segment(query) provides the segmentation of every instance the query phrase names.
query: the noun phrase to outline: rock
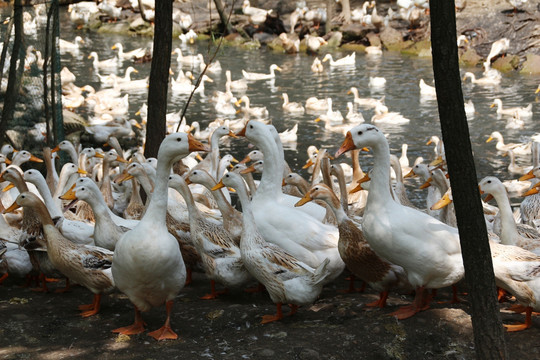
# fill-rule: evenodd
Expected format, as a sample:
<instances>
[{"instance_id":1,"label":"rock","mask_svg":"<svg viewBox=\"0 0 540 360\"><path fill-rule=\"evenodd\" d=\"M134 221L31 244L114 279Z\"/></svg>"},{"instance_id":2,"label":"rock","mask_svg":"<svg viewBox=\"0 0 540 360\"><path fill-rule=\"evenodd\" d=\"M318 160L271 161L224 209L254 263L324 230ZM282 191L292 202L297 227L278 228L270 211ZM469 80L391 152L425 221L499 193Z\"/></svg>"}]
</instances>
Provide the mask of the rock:
<instances>
[{"instance_id":1,"label":"rock","mask_svg":"<svg viewBox=\"0 0 540 360\"><path fill-rule=\"evenodd\" d=\"M461 55L459 60L462 65L469 67L473 67L481 63L482 62L482 58L473 48L469 48Z\"/></svg>"},{"instance_id":2,"label":"rock","mask_svg":"<svg viewBox=\"0 0 540 360\"><path fill-rule=\"evenodd\" d=\"M320 358L319 353L316 351L312 349L302 349L299 354L298 357L299 359L304 360L315 360Z\"/></svg>"},{"instance_id":3,"label":"rock","mask_svg":"<svg viewBox=\"0 0 540 360\"><path fill-rule=\"evenodd\" d=\"M263 32L258 32L253 35L253 40L257 42L259 45L260 48L260 44L267 44L274 40L276 37L276 35Z\"/></svg>"},{"instance_id":4,"label":"rock","mask_svg":"<svg viewBox=\"0 0 540 360\"><path fill-rule=\"evenodd\" d=\"M519 56L515 55L508 55L503 57L499 57L496 61L491 64L491 67L502 72L508 72L517 69L519 65L520 61Z\"/></svg>"},{"instance_id":5,"label":"rock","mask_svg":"<svg viewBox=\"0 0 540 360\"><path fill-rule=\"evenodd\" d=\"M325 48L337 48L341 43L342 37L343 39L343 35L341 32L337 31L332 33L331 33L330 37L327 41L327 45L324 45Z\"/></svg>"},{"instance_id":6,"label":"rock","mask_svg":"<svg viewBox=\"0 0 540 360\"><path fill-rule=\"evenodd\" d=\"M421 53L424 57L427 51L429 51L430 53L431 43L429 40L425 40L413 44L413 45L407 48L401 50L401 53L407 55L413 55L420 56Z\"/></svg>"},{"instance_id":7,"label":"rock","mask_svg":"<svg viewBox=\"0 0 540 360\"><path fill-rule=\"evenodd\" d=\"M275 351L274 351L270 349L264 349L259 352L259 354L260 356L265 357L273 357L275 355Z\"/></svg>"},{"instance_id":8,"label":"rock","mask_svg":"<svg viewBox=\"0 0 540 360\"><path fill-rule=\"evenodd\" d=\"M381 40L378 35L372 32L371 32L366 35L369 41L371 46L380 46L381 44Z\"/></svg>"},{"instance_id":9,"label":"rock","mask_svg":"<svg viewBox=\"0 0 540 360\"><path fill-rule=\"evenodd\" d=\"M351 24L346 24L341 27L340 29L343 33L343 37L345 41L352 41L363 38L365 35L366 31L364 27L360 24L356 23L349 23Z\"/></svg>"},{"instance_id":10,"label":"rock","mask_svg":"<svg viewBox=\"0 0 540 360\"><path fill-rule=\"evenodd\" d=\"M364 52L366 47L367 46L365 46L361 44L349 43L345 43L347 44L344 44L339 48L345 51L351 51L360 52Z\"/></svg>"},{"instance_id":11,"label":"rock","mask_svg":"<svg viewBox=\"0 0 540 360\"><path fill-rule=\"evenodd\" d=\"M399 51L404 48L406 43L403 41L403 37L401 33L397 30L393 28L388 26L379 34L380 41L384 46L387 49L391 51Z\"/></svg>"},{"instance_id":12,"label":"rock","mask_svg":"<svg viewBox=\"0 0 540 360\"><path fill-rule=\"evenodd\" d=\"M244 49L251 50L255 49L259 49L261 45L255 38L253 41L250 41L242 43L241 46Z\"/></svg>"},{"instance_id":13,"label":"rock","mask_svg":"<svg viewBox=\"0 0 540 360\"><path fill-rule=\"evenodd\" d=\"M526 56L526 60L523 64L523 66L520 72L520 73L525 74L540 74L540 55L531 54L527 54Z\"/></svg>"}]
</instances>

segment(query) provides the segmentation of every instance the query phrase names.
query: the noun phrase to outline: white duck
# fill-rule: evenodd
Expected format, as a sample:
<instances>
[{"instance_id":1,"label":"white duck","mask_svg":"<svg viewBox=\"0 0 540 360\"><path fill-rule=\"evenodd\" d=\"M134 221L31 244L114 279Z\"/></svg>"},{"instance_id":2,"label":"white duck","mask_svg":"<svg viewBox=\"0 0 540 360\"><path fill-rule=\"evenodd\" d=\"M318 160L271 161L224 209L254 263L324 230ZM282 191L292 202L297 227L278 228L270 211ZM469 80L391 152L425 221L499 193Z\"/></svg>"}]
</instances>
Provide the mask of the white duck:
<instances>
[{"instance_id":1,"label":"white duck","mask_svg":"<svg viewBox=\"0 0 540 360\"><path fill-rule=\"evenodd\" d=\"M131 60L134 58L141 58L145 56L146 52L146 50L142 48L137 48L133 50L126 52L124 52L122 43L118 42L111 47L112 50L118 50L118 58L122 60Z\"/></svg>"},{"instance_id":2,"label":"white duck","mask_svg":"<svg viewBox=\"0 0 540 360\"><path fill-rule=\"evenodd\" d=\"M250 104L250 100L248 96L244 95L234 104L239 107L242 102L246 105L240 109L244 114L258 118L264 118L268 117L268 111L266 107L251 107Z\"/></svg>"},{"instance_id":3,"label":"white duck","mask_svg":"<svg viewBox=\"0 0 540 360\"><path fill-rule=\"evenodd\" d=\"M167 205L167 187L168 177L173 163L186 156L193 151L207 151L206 147L186 133L173 133L165 138L161 144L158 154L157 172L154 191L146 212L138 225L132 230L126 233L116 244L112 268L113 277L118 288L128 296L135 306L135 321L133 325L112 331L124 334L136 334L144 331L144 324L140 312L166 303L167 317L164 327L148 334L158 340L178 338L170 326L170 315L172 308L173 300L184 285L186 278L186 270L177 240L168 231L165 221Z\"/></svg>"},{"instance_id":4,"label":"white duck","mask_svg":"<svg viewBox=\"0 0 540 360\"><path fill-rule=\"evenodd\" d=\"M493 102L490 107L492 108L497 106L497 115L504 115L513 116L517 113L520 118L529 118L533 116L532 107L532 103L525 107L521 107L503 108L502 100L497 98Z\"/></svg>"},{"instance_id":5,"label":"white duck","mask_svg":"<svg viewBox=\"0 0 540 360\"><path fill-rule=\"evenodd\" d=\"M351 87L349 91L348 90L348 94L353 94L354 98L354 103L362 107L369 108L375 108L377 105L383 103L379 100L371 98L361 98L359 95L358 89L355 87Z\"/></svg>"},{"instance_id":6,"label":"white duck","mask_svg":"<svg viewBox=\"0 0 540 360\"><path fill-rule=\"evenodd\" d=\"M291 206L296 203L297 198L284 195L281 191L284 161L271 132L267 125L251 119L237 136L244 136L258 147L264 155L264 169L260 183L252 201L252 208L257 226L265 239L281 247L301 261L313 267L317 267L324 259L329 258L328 270L332 274L325 280L330 281L340 274L345 266L339 255L337 248L338 234L336 228L324 224L312 216ZM314 205L317 209L322 209L318 205ZM319 212L324 216L324 210Z\"/></svg>"},{"instance_id":7,"label":"white duck","mask_svg":"<svg viewBox=\"0 0 540 360\"><path fill-rule=\"evenodd\" d=\"M237 92L242 92L246 90L247 90L248 86L246 79L240 79L232 81L231 78L231 74L230 70L226 70L226 78L227 82L229 85L231 90Z\"/></svg>"},{"instance_id":8,"label":"white duck","mask_svg":"<svg viewBox=\"0 0 540 360\"><path fill-rule=\"evenodd\" d=\"M421 78L419 83L420 91L420 96L430 97L432 98L436 98L436 91L434 86L431 86L425 83L426 82L422 79Z\"/></svg>"},{"instance_id":9,"label":"white duck","mask_svg":"<svg viewBox=\"0 0 540 360\"><path fill-rule=\"evenodd\" d=\"M397 125L406 124L410 122L410 120L406 118L397 112L388 112L388 108L382 104L378 104L375 108L375 113L372 117L370 122L377 124L388 124Z\"/></svg>"},{"instance_id":10,"label":"white duck","mask_svg":"<svg viewBox=\"0 0 540 360\"><path fill-rule=\"evenodd\" d=\"M472 84L477 84L483 86L495 86L500 84L502 77L500 74L496 75L488 76L484 76L480 78L477 79L475 75L471 72L466 72L463 78L464 83L467 78L470 78Z\"/></svg>"},{"instance_id":11,"label":"white duck","mask_svg":"<svg viewBox=\"0 0 540 360\"><path fill-rule=\"evenodd\" d=\"M354 52L349 55L347 55L342 58L338 59L334 61L332 55L328 53L324 56L322 61L323 63L327 61L329 61L330 66L332 67L349 66L354 65L356 64L355 57L356 52Z\"/></svg>"},{"instance_id":12,"label":"white duck","mask_svg":"<svg viewBox=\"0 0 540 360\"><path fill-rule=\"evenodd\" d=\"M241 254L244 265L257 280L265 286L272 300L277 306L277 315L266 315L262 317L262 324L279 320L283 317L282 310L282 303L291 304L291 315L295 313L299 305L306 305L314 302L321 291L325 279L331 275L328 268L330 260L326 259L319 263L314 267L309 266L280 247L274 244L266 242L264 238L257 228L254 212L255 210L249 199L243 179L236 173L227 173L217 186L226 186L234 188L237 192L242 205L243 213L243 230L240 245Z\"/></svg>"},{"instance_id":13,"label":"white duck","mask_svg":"<svg viewBox=\"0 0 540 360\"><path fill-rule=\"evenodd\" d=\"M88 57L88 59L93 59L93 63L92 63L95 70L105 69L108 70L116 69L119 65L119 62L117 57L100 61L97 53L98 52L92 51Z\"/></svg>"},{"instance_id":14,"label":"white duck","mask_svg":"<svg viewBox=\"0 0 540 360\"><path fill-rule=\"evenodd\" d=\"M355 123L353 124L361 123L365 121L363 116L361 112L357 112L354 110L354 106L352 102L347 102L347 107L348 111L345 117L349 123Z\"/></svg>"},{"instance_id":15,"label":"white duck","mask_svg":"<svg viewBox=\"0 0 540 360\"><path fill-rule=\"evenodd\" d=\"M269 69L269 74L250 72L248 72L244 70L242 70L243 77L246 79L251 81L260 80L274 79L275 77L275 70L280 71L281 73L282 70L278 65L274 64L272 64Z\"/></svg>"},{"instance_id":16,"label":"white duck","mask_svg":"<svg viewBox=\"0 0 540 360\"><path fill-rule=\"evenodd\" d=\"M490 135L486 141L486 143L490 142L493 140L497 140L496 147L497 150L505 152L509 150L512 150L514 154L519 155L527 155L531 153L532 146L532 142L526 143L511 143L505 144L502 134L497 131L493 131Z\"/></svg>"},{"instance_id":17,"label":"white duck","mask_svg":"<svg viewBox=\"0 0 540 360\"><path fill-rule=\"evenodd\" d=\"M388 186L390 179L389 169L390 165L389 145L383 133L375 126L368 124L361 124L351 129L347 134L345 140L337 152L336 157L345 152L356 148L371 147L374 158L370 188L363 220L363 230L368 243L378 255L394 264L402 266L408 274L408 280L416 289L416 295L413 304L400 309L392 314L399 319L405 319L430 306L425 297L425 288L439 288L452 285L459 281L464 274L459 238L457 230L415 209L398 204L392 197Z\"/></svg>"},{"instance_id":18,"label":"white duck","mask_svg":"<svg viewBox=\"0 0 540 360\"><path fill-rule=\"evenodd\" d=\"M59 40L59 45L60 51L61 53L68 52L78 52L80 49L80 44L84 43L84 41L80 36L76 36L73 42L70 42L66 40L60 39Z\"/></svg>"},{"instance_id":19,"label":"white duck","mask_svg":"<svg viewBox=\"0 0 540 360\"><path fill-rule=\"evenodd\" d=\"M306 111L305 110L302 104L298 102L291 102L290 103L289 98L287 93L282 93L283 102L282 107L285 112L296 114L302 114Z\"/></svg>"}]
</instances>

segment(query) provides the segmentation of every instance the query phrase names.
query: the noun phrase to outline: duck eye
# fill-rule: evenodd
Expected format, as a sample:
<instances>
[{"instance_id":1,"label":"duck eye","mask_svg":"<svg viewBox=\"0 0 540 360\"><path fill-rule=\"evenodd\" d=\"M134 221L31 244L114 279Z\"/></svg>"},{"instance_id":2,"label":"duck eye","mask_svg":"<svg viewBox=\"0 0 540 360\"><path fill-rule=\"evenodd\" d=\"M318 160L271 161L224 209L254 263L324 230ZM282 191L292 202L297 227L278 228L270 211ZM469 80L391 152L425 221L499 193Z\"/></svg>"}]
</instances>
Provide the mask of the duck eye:
<instances>
[{"instance_id":1,"label":"duck eye","mask_svg":"<svg viewBox=\"0 0 540 360\"><path fill-rule=\"evenodd\" d=\"M253 126L251 125L248 127L251 129L253 129Z\"/></svg>"},{"instance_id":2,"label":"duck eye","mask_svg":"<svg viewBox=\"0 0 540 360\"><path fill-rule=\"evenodd\" d=\"M362 131L357 131L359 132L356 134L361 135L364 133Z\"/></svg>"},{"instance_id":3,"label":"duck eye","mask_svg":"<svg viewBox=\"0 0 540 360\"><path fill-rule=\"evenodd\" d=\"M491 183L491 180L488 180L487 183Z\"/></svg>"},{"instance_id":4,"label":"duck eye","mask_svg":"<svg viewBox=\"0 0 540 360\"><path fill-rule=\"evenodd\" d=\"M179 136L179 138L177 138L177 142L180 142L182 140Z\"/></svg>"}]
</instances>

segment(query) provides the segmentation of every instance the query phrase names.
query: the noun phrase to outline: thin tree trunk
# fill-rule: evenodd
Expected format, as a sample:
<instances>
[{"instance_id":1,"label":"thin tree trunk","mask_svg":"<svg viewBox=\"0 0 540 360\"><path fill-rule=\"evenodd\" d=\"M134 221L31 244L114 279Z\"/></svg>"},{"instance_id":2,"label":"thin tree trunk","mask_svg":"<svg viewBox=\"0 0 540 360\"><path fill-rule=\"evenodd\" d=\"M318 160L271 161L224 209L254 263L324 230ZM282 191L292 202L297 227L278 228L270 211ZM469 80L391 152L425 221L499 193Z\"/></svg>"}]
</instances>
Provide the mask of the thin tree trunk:
<instances>
[{"instance_id":1,"label":"thin tree trunk","mask_svg":"<svg viewBox=\"0 0 540 360\"><path fill-rule=\"evenodd\" d=\"M24 68L24 57L21 52L23 44L23 9L21 4L21 0L15 0L14 5L14 20L15 33L10 65L8 82L1 119L0 120L0 143L5 142L8 138L6 134L7 126L12 121L16 103L18 99L19 89L19 84L17 62L22 56L22 61L20 61L19 68Z\"/></svg>"},{"instance_id":2,"label":"thin tree trunk","mask_svg":"<svg viewBox=\"0 0 540 360\"><path fill-rule=\"evenodd\" d=\"M326 12L327 18L326 16L325 30L325 34L327 34L331 31L332 27L332 21L331 21L334 15L334 4L335 0L327 0L326 3Z\"/></svg>"},{"instance_id":3,"label":"thin tree trunk","mask_svg":"<svg viewBox=\"0 0 540 360\"><path fill-rule=\"evenodd\" d=\"M230 23L229 19L225 13L223 4L221 0L214 0L215 5L221 21L223 29L225 35L232 33L233 31L232 27Z\"/></svg>"},{"instance_id":4,"label":"thin tree trunk","mask_svg":"<svg viewBox=\"0 0 540 360\"><path fill-rule=\"evenodd\" d=\"M430 0L433 65L441 126L456 213L469 296L472 306L472 321L477 359L505 359L507 355L502 324L496 295L492 261L478 188L476 173L463 101L456 43L456 25L454 0Z\"/></svg>"},{"instance_id":5,"label":"thin tree trunk","mask_svg":"<svg viewBox=\"0 0 540 360\"><path fill-rule=\"evenodd\" d=\"M166 134L166 120L168 89L169 71L171 59L172 43L172 0L164 0L160 1L156 1L155 13L154 40L152 61L149 84L147 129L144 155L147 157L156 157L161 143Z\"/></svg>"},{"instance_id":6,"label":"thin tree trunk","mask_svg":"<svg viewBox=\"0 0 540 360\"><path fill-rule=\"evenodd\" d=\"M344 24L348 24L351 23L351 18L350 1L348 0L341 0L342 8L342 14L344 17Z\"/></svg>"}]
</instances>

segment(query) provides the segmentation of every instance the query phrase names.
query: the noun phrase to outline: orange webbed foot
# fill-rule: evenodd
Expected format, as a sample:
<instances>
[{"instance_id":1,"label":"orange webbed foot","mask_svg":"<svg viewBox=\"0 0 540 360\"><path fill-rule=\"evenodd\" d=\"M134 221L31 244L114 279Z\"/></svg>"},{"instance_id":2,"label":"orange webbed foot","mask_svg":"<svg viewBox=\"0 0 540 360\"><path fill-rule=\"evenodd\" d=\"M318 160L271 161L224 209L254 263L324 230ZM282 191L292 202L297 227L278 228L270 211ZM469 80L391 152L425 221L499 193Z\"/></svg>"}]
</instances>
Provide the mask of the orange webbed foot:
<instances>
[{"instance_id":1,"label":"orange webbed foot","mask_svg":"<svg viewBox=\"0 0 540 360\"><path fill-rule=\"evenodd\" d=\"M174 340L178 338L178 335L169 327L171 326L164 326L159 329L149 333L147 334L152 337L158 341L163 340Z\"/></svg>"},{"instance_id":2,"label":"orange webbed foot","mask_svg":"<svg viewBox=\"0 0 540 360\"><path fill-rule=\"evenodd\" d=\"M94 308L94 304L92 303L93 304L89 304L79 305L78 308L81 312L82 311L93 310Z\"/></svg>"},{"instance_id":3,"label":"orange webbed foot","mask_svg":"<svg viewBox=\"0 0 540 360\"><path fill-rule=\"evenodd\" d=\"M272 322L281 320L282 319L282 315L281 317L277 315L263 315L262 319L261 324L264 324Z\"/></svg>"},{"instance_id":4,"label":"orange webbed foot","mask_svg":"<svg viewBox=\"0 0 540 360\"><path fill-rule=\"evenodd\" d=\"M386 306L386 302L388 297L388 291L382 291L380 295L378 300L375 301L370 303L366 304L366 307L376 307L383 308Z\"/></svg>"},{"instance_id":5,"label":"orange webbed foot","mask_svg":"<svg viewBox=\"0 0 540 360\"><path fill-rule=\"evenodd\" d=\"M95 308L88 311L84 311L80 313L80 316L84 318L85 317L89 317L95 315L99 312L99 308Z\"/></svg>"},{"instance_id":6,"label":"orange webbed foot","mask_svg":"<svg viewBox=\"0 0 540 360\"><path fill-rule=\"evenodd\" d=\"M532 325L525 323L516 323L518 324L508 325L504 325L504 326L508 332L515 332L524 330L529 328Z\"/></svg>"},{"instance_id":7,"label":"orange webbed foot","mask_svg":"<svg viewBox=\"0 0 540 360\"><path fill-rule=\"evenodd\" d=\"M114 333L119 333L125 335L132 335L139 334L145 331L145 325L144 321L139 323L135 323L129 326L118 328L111 331Z\"/></svg>"}]
</instances>

